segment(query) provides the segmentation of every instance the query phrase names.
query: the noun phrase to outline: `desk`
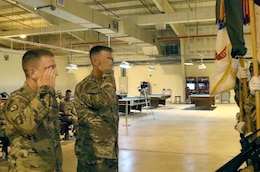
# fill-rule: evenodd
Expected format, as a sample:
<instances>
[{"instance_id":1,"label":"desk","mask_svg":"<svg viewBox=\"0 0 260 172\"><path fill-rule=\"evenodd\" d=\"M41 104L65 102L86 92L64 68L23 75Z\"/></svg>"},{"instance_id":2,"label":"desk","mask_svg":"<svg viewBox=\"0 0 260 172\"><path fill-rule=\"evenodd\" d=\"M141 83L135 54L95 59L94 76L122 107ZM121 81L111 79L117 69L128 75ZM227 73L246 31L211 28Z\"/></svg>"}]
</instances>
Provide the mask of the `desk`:
<instances>
[{"instance_id":1,"label":"desk","mask_svg":"<svg viewBox=\"0 0 260 172\"><path fill-rule=\"evenodd\" d=\"M146 104L145 98L143 97L124 97L126 98L118 99L119 108L119 112L124 112L125 114L125 106L127 101L128 107L128 112L129 114L131 109L142 111L140 110L142 110L142 106L145 106Z\"/></svg>"},{"instance_id":2,"label":"desk","mask_svg":"<svg viewBox=\"0 0 260 172\"><path fill-rule=\"evenodd\" d=\"M190 98L193 103L194 101L195 107L201 106L205 106L211 108L211 106L215 104L215 101L214 96L212 96L208 94L199 94L195 95L190 95Z\"/></svg>"},{"instance_id":3,"label":"desk","mask_svg":"<svg viewBox=\"0 0 260 172\"><path fill-rule=\"evenodd\" d=\"M149 97L151 102L151 106L159 107L158 106L160 105L158 104L165 105L166 103L166 99L170 98L172 96L168 94L148 94L148 98Z\"/></svg>"}]
</instances>

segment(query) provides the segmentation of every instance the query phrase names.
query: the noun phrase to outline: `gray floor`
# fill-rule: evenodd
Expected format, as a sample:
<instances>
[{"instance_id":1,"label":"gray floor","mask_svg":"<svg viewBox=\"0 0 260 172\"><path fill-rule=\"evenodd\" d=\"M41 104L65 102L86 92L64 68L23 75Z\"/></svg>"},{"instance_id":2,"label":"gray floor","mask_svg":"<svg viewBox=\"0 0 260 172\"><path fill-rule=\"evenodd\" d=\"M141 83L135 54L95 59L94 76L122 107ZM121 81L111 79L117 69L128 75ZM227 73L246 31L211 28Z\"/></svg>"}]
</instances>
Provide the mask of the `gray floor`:
<instances>
[{"instance_id":1,"label":"gray floor","mask_svg":"<svg viewBox=\"0 0 260 172\"><path fill-rule=\"evenodd\" d=\"M234 156L239 153L241 147L239 143L239 133L233 129L236 122L235 115L238 110L236 104L217 104L215 110L194 110L194 105L170 104L166 105L152 110L144 110L140 113L136 111L128 116L127 121L125 116L120 116L119 141L120 150L119 167L119 172L209 172L213 172ZM74 140L62 142L64 159L63 160L64 164L63 168L65 172L74 172L76 168L76 158L73 151L74 144ZM6 163L2 161L0 164L0 172L7 172ZM155 119L152 118L154 114Z\"/></svg>"}]
</instances>

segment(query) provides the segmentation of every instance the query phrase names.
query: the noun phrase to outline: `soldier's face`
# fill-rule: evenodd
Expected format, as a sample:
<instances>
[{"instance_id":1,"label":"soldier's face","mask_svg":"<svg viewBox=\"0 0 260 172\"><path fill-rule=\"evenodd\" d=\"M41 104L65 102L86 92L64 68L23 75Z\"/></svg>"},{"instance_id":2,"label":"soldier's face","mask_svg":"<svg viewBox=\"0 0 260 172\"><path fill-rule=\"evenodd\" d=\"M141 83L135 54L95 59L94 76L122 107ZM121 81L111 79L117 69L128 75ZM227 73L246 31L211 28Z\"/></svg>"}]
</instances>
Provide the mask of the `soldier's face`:
<instances>
[{"instance_id":1,"label":"soldier's face","mask_svg":"<svg viewBox=\"0 0 260 172\"><path fill-rule=\"evenodd\" d=\"M61 98L62 97L62 93L58 91L57 92L56 94L58 95L56 96Z\"/></svg>"},{"instance_id":2,"label":"soldier's face","mask_svg":"<svg viewBox=\"0 0 260 172\"><path fill-rule=\"evenodd\" d=\"M53 70L53 71L57 77L58 74L55 61L53 57L47 56L42 56L39 62L38 67L36 67L35 72L35 79L38 79L42 77L46 69L50 69Z\"/></svg>"},{"instance_id":3,"label":"soldier's face","mask_svg":"<svg viewBox=\"0 0 260 172\"><path fill-rule=\"evenodd\" d=\"M66 93L66 99L70 99L71 97L71 92L67 92L69 93Z\"/></svg>"},{"instance_id":4,"label":"soldier's face","mask_svg":"<svg viewBox=\"0 0 260 172\"><path fill-rule=\"evenodd\" d=\"M107 51L101 51L99 54L98 60L96 61L98 61L98 65L103 66L110 66L112 69L113 64L113 60L112 53Z\"/></svg>"}]
</instances>

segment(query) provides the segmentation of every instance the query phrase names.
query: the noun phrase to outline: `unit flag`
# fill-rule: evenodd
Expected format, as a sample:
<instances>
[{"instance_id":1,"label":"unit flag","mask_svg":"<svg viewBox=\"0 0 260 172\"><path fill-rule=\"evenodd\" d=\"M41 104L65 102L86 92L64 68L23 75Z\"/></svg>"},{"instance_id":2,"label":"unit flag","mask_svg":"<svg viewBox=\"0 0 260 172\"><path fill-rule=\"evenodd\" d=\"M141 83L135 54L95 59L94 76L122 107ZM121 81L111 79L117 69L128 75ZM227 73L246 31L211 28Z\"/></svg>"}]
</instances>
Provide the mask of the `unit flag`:
<instances>
[{"instance_id":1,"label":"unit flag","mask_svg":"<svg viewBox=\"0 0 260 172\"><path fill-rule=\"evenodd\" d=\"M232 48L228 35L226 28L226 27L219 29L217 33L216 48L215 58L214 67L214 74L211 91L210 94L212 95L216 95L234 88L235 84L236 77L235 74L235 69L232 64L233 60L231 56L231 52Z\"/></svg>"}]
</instances>

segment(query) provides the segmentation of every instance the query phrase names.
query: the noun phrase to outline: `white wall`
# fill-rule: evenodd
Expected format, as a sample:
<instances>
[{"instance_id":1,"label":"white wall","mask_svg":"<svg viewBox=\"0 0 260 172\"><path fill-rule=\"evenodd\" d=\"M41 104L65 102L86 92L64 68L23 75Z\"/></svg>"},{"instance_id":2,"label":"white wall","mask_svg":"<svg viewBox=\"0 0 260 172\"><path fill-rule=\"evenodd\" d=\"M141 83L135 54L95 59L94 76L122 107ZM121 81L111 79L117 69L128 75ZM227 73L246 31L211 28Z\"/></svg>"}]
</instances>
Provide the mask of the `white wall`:
<instances>
[{"instance_id":1,"label":"white wall","mask_svg":"<svg viewBox=\"0 0 260 172\"><path fill-rule=\"evenodd\" d=\"M22 85L25 79L21 66L21 54L24 52L16 52L12 53L8 52L3 52L1 48L0 57L0 79L1 83L0 88L0 92L6 91L5 92L9 93L13 90L19 88L20 85ZM9 56L9 60L5 60L4 56L7 55Z\"/></svg>"},{"instance_id":2,"label":"white wall","mask_svg":"<svg viewBox=\"0 0 260 172\"><path fill-rule=\"evenodd\" d=\"M73 73L67 73L69 83L68 81L68 89L71 89L72 90L72 94L74 94L74 92L76 84L86 77L86 76L90 74L91 70L91 68L89 67L82 67L77 70L74 70Z\"/></svg>"},{"instance_id":3,"label":"white wall","mask_svg":"<svg viewBox=\"0 0 260 172\"><path fill-rule=\"evenodd\" d=\"M126 69L126 75L128 78L128 96L130 97L139 96L140 94L137 88L138 87L139 87L141 82L144 81L149 82L151 87L151 93L155 94L162 93L162 89L171 89L172 91L172 97L177 96L175 95L182 96L183 98L184 90L184 84L185 78L182 77L181 66L182 65L176 65L170 64L168 65L155 65L153 66L157 69L154 71L147 71L147 65L142 65L134 66L134 67L130 69ZM91 72L91 67L84 67L86 68L81 68L78 70L74 71L74 73L69 74L70 88L75 87L76 83L80 81L85 77ZM114 69L117 88L119 88L119 78L121 75L121 70L122 69L115 65Z\"/></svg>"},{"instance_id":4,"label":"white wall","mask_svg":"<svg viewBox=\"0 0 260 172\"><path fill-rule=\"evenodd\" d=\"M63 95L64 93L65 95L65 91L68 89L72 89L68 86L70 85L70 81L65 69L68 63L67 60L67 58L61 57L57 57L56 55L55 60L57 66L58 74L58 75L56 79L56 83L55 88L57 90L61 90Z\"/></svg>"},{"instance_id":5,"label":"white wall","mask_svg":"<svg viewBox=\"0 0 260 172\"><path fill-rule=\"evenodd\" d=\"M0 52L0 82L1 80L0 88L0 92L6 92L9 94L13 91L19 88L24 84L25 78L24 71L23 73L22 66L22 57L24 53L24 51L17 51L6 49L2 49L1 47ZM67 59L62 57L55 57L56 65L57 63L58 76L56 82L56 89L61 89L64 93L66 89L67 89L69 84L68 75L65 71L65 68L67 64ZM5 55L9 55L9 59L7 60L6 61L4 57Z\"/></svg>"},{"instance_id":6,"label":"white wall","mask_svg":"<svg viewBox=\"0 0 260 172\"><path fill-rule=\"evenodd\" d=\"M181 67L180 65L176 65L170 64L168 65L154 65L154 66L156 70L154 71L147 71L147 65L139 66L135 66L131 69L127 69L128 85L128 96L136 96L140 95L139 91L138 91L137 87L139 87L141 82L145 81L150 83L151 91L152 94L161 94L163 89L171 89L172 91L172 98L176 95L183 96L184 90L184 83L183 85L184 80L182 76Z\"/></svg>"}]
</instances>

